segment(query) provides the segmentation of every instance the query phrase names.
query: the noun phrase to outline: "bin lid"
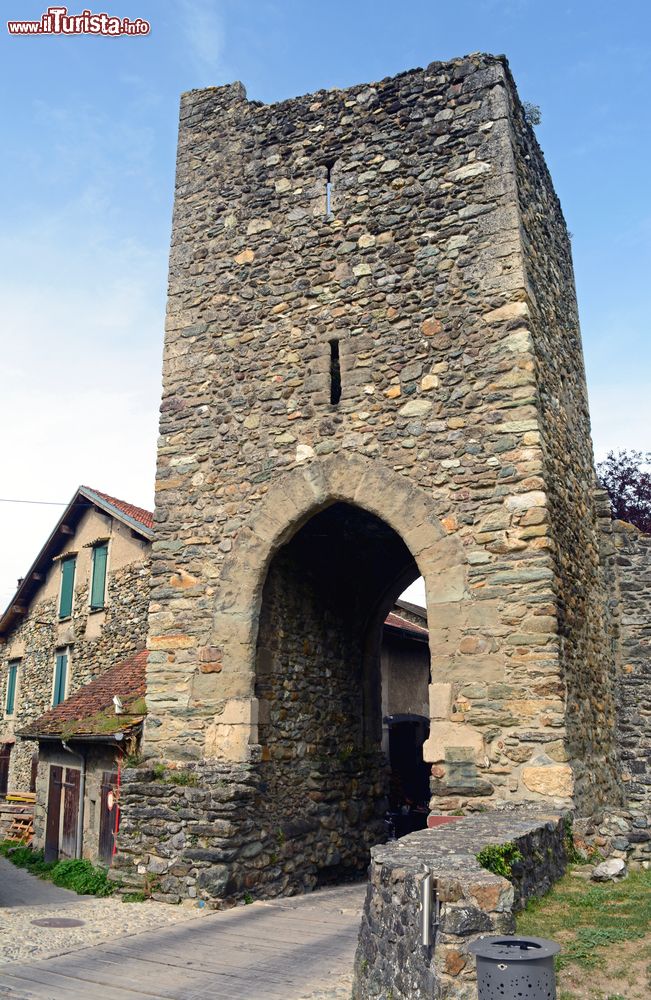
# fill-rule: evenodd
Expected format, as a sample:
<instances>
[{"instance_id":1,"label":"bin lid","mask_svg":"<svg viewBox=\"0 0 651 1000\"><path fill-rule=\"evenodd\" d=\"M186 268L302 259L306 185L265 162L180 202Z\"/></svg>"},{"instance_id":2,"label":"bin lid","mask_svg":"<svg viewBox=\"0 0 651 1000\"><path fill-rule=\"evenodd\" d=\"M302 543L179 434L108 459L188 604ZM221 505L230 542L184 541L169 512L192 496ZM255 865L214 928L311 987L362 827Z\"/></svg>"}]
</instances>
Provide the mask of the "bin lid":
<instances>
[{"instance_id":1,"label":"bin lid","mask_svg":"<svg viewBox=\"0 0 651 1000\"><path fill-rule=\"evenodd\" d=\"M506 936L481 937L469 945L469 951L481 958L503 962L524 961L530 962L551 957L560 951L560 945L553 941L534 937Z\"/></svg>"}]
</instances>

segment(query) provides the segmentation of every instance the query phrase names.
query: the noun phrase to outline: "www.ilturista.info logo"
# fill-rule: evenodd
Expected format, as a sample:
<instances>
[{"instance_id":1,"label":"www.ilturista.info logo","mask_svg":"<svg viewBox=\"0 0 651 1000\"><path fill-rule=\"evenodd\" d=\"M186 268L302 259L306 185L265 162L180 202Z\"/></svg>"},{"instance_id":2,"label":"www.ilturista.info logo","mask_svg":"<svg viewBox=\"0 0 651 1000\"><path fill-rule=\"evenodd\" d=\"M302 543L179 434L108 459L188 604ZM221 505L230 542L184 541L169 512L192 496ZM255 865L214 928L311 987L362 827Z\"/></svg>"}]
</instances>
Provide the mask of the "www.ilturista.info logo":
<instances>
[{"instance_id":1,"label":"www.ilturista.info logo","mask_svg":"<svg viewBox=\"0 0 651 1000\"><path fill-rule=\"evenodd\" d=\"M122 18L104 13L93 13L86 8L79 14L68 14L66 6L49 7L38 21L7 21L8 32L13 35L88 34L112 36L135 35L147 35L150 31L150 23L142 18L131 19L127 17Z\"/></svg>"}]
</instances>

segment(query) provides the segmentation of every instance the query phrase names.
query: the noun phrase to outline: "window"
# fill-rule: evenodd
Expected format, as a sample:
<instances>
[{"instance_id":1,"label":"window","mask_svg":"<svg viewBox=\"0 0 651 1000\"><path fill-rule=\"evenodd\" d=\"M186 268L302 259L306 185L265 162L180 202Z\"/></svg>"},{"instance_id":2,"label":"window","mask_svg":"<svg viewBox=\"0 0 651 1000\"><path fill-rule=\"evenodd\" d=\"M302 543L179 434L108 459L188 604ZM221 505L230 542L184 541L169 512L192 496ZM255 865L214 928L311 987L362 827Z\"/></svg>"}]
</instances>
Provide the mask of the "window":
<instances>
[{"instance_id":1,"label":"window","mask_svg":"<svg viewBox=\"0 0 651 1000\"><path fill-rule=\"evenodd\" d=\"M59 704L65 700L66 694L68 667L68 654L67 650L62 650L56 653L56 659L54 680L52 704L53 707Z\"/></svg>"},{"instance_id":2,"label":"window","mask_svg":"<svg viewBox=\"0 0 651 1000\"><path fill-rule=\"evenodd\" d=\"M19 661L10 661L8 668L8 675L6 701L6 715L10 716L14 714L15 708L18 670L19 666Z\"/></svg>"},{"instance_id":3,"label":"window","mask_svg":"<svg viewBox=\"0 0 651 1000\"><path fill-rule=\"evenodd\" d=\"M98 544L93 547L92 566L92 575L90 604L91 610L103 609L105 602L106 578L107 565L108 542Z\"/></svg>"},{"instance_id":4,"label":"window","mask_svg":"<svg viewBox=\"0 0 651 1000\"><path fill-rule=\"evenodd\" d=\"M330 341L330 403L336 406L339 402L341 397L341 375L340 360L339 341L335 339Z\"/></svg>"},{"instance_id":5,"label":"window","mask_svg":"<svg viewBox=\"0 0 651 1000\"><path fill-rule=\"evenodd\" d=\"M61 588L60 597L59 618L62 619L70 617L72 613L76 559L75 555L64 559L61 564Z\"/></svg>"}]
</instances>

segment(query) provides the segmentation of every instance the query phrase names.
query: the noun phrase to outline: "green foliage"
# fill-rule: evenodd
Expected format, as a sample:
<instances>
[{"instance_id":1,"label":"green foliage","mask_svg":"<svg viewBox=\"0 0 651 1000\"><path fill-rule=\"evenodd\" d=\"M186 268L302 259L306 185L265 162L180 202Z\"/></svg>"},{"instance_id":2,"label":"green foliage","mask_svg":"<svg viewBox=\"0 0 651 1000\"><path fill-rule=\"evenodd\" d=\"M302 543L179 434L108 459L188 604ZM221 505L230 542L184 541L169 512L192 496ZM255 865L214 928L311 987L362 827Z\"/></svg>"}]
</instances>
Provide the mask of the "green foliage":
<instances>
[{"instance_id":1,"label":"green foliage","mask_svg":"<svg viewBox=\"0 0 651 1000\"><path fill-rule=\"evenodd\" d=\"M134 891L127 893L123 894L121 898L123 903L136 903L145 902L149 898L147 894L143 891Z\"/></svg>"},{"instance_id":2,"label":"green foliage","mask_svg":"<svg viewBox=\"0 0 651 1000\"><path fill-rule=\"evenodd\" d=\"M35 850L28 846L16 846L15 841L3 841L0 845L0 853L18 867L26 869L31 873L40 877L46 877L51 870L55 867L55 863L45 863L43 851Z\"/></svg>"},{"instance_id":3,"label":"green foliage","mask_svg":"<svg viewBox=\"0 0 651 1000\"><path fill-rule=\"evenodd\" d=\"M517 847L511 841L501 845L488 845L479 852L476 856L479 863L486 869L494 873L510 880L512 876L512 867L514 863L519 862L523 860L523 856Z\"/></svg>"},{"instance_id":4,"label":"green foliage","mask_svg":"<svg viewBox=\"0 0 651 1000\"><path fill-rule=\"evenodd\" d=\"M168 767L165 763L160 762L153 765L153 770L154 778L162 783L171 784L182 786L195 786L199 783L195 773L186 769L176 769Z\"/></svg>"},{"instance_id":5,"label":"green foliage","mask_svg":"<svg viewBox=\"0 0 651 1000\"><path fill-rule=\"evenodd\" d=\"M345 763L353 757L355 753L355 749L354 745L350 744L342 747L338 754L338 759L340 763Z\"/></svg>"},{"instance_id":6,"label":"green foliage","mask_svg":"<svg viewBox=\"0 0 651 1000\"><path fill-rule=\"evenodd\" d=\"M245 894L244 892L243 900L245 904L249 905L253 903L254 902L254 898L250 893L246 892Z\"/></svg>"},{"instance_id":7,"label":"green foliage","mask_svg":"<svg viewBox=\"0 0 651 1000\"><path fill-rule=\"evenodd\" d=\"M571 964L586 968L594 968L603 964L615 944L644 938L651 924L651 871L632 871L625 880L611 883L593 884L569 875L560 880L542 900L529 905L517 918L517 933L553 939L559 932L563 937L563 950L558 962L559 969Z\"/></svg>"},{"instance_id":8,"label":"green foliage","mask_svg":"<svg viewBox=\"0 0 651 1000\"><path fill-rule=\"evenodd\" d=\"M605 460L597 464L597 474L600 484L608 492L613 517L636 525L642 532L651 533L651 452L643 452L634 449L621 450L616 454L610 450Z\"/></svg>"},{"instance_id":9,"label":"green foliage","mask_svg":"<svg viewBox=\"0 0 651 1000\"><path fill-rule=\"evenodd\" d=\"M58 886L70 889L81 895L109 896L113 893L115 885L108 880L107 869L94 866L90 861L81 859L60 860L52 870L50 876L53 882Z\"/></svg>"},{"instance_id":10,"label":"green foliage","mask_svg":"<svg viewBox=\"0 0 651 1000\"><path fill-rule=\"evenodd\" d=\"M536 126L540 124L542 120L542 114L540 106L528 101L524 101L523 104L524 118L527 123L532 126Z\"/></svg>"},{"instance_id":11,"label":"green foliage","mask_svg":"<svg viewBox=\"0 0 651 1000\"><path fill-rule=\"evenodd\" d=\"M124 710L124 714L133 715L147 715L147 707L145 698L141 697L127 704Z\"/></svg>"},{"instance_id":12,"label":"green foliage","mask_svg":"<svg viewBox=\"0 0 651 1000\"><path fill-rule=\"evenodd\" d=\"M578 864L583 862L584 858L577 848L574 839L572 818L567 815L564 819L564 845L567 858L569 864Z\"/></svg>"},{"instance_id":13,"label":"green foliage","mask_svg":"<svg viewBox=\"0 0 651 1000\"><path fill-rule=\"evenodd\" d=\"M183 786L190 786L195 787L199 783L196 775L193 771L179 769L181 770L168 770L165 781L168 783Z\"/></svg>"}]
</instances>

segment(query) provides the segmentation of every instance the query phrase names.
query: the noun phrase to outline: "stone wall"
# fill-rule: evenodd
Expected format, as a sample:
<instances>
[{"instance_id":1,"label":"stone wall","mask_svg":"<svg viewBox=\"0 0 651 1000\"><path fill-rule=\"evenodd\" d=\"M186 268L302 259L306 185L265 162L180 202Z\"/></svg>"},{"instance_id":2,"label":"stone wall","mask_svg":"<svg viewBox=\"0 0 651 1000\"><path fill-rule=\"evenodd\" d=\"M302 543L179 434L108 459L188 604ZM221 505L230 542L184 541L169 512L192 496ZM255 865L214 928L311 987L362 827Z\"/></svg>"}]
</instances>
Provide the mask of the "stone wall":
<instances>
[{"instance_id":1,"label":"stone wall","mask_svg":"<svg viewBox=\"0 0 651 1000\"><path fill-rule=\"evenodd\" d=\"M388 806L388 774L378 738L373 742L365 741L364 666L363 634L359 628L360 602L335 599L324 582L325 572L317 560L300 558L296 543L281 551L272 564L265 585L257 651L256 692L259 709L258 739L261 749L260 774L266 790L260 812L260 821L280 830L290 817L298 819L297 841L290 849L306 858L304 878L306 886L336 875L366 872L370 846L384 839L386 831L383 818ZM328 546L328 560L337 558Z\"/></svg>"},{"instance_id":2,"label":"stone wall","mask_svg":"<svg viewBox=\"0 0 651 1000\"><path fill-rule=\"evenodd\" d=\"M616 520L613 524L612 538L618 586L619 610L619 654L620 660L617 684L618 705L617 714L617 738L621 762L621 770L627 802L632 810L645 812L651 819L651 536L641 532L633 525Z\"/></svg>"},{"instance_id":3,"label":"stone wall","mask_svg":"<svg viewBox=\"0 0 651 1000\"><path fill-rule=\"evenodd\" d=\"M319 833L319 816L307 808L293 815L273 816L265 808L267 789L259 768L250 764L235 765L204 762L161 774L147 767L123 771L120 804L123 811L114 866L115 878L128 890L134 887L152 892L155 899L173 903L185 898L199 898L216 907L251 898L263 898L309 890L317 884L319 862L333 862L322 854L323 840ZM361 797L366 789L366 762L353 760L340 764L340 773L347 773L348 784L359 782ZM176 784L169 776L189 780L190 784ZM328 762L323 775L333 773L332 764ZM346 846L340 852L346 862Z\"/></svg>"},{"instance_id":4,"label":"stone wall","mask_svg":"<svg viewBox=\"0 0 651 1000\"><path fill-rule=\"evenodd\" d=\"M511 636L515 655L527 670L539 676L531 691L550 698L546 728L564 723L566 731L565 751L572 764L575 804L584 814L620 798L617 769L614 765L614 664L608 639L610 624L605 580L599 563L599 537L594 492L594 463L582 347L577 310L569 235L540 149L517 101L512 103L510 117L526 286L522 308L533 347L535 387L527 401L531 418L536 416L543 461L539 481L547 496L546 510L532 510L520 520L528 526L525 535L551 556L553 601L542 594L533 595L534 609L525 635ZM559 758L546 753L545 743L555 738L551 732L540 743L537 761L551 764Z\"/></svg>"},{"instance_id":5,"label":"stone wall","mask_svg":"<svg viewBox=\"0 0 651 1000\"><path fill-rule=\"evenodd\" d=\"M505 812L462 818L442 827L413 834L373 849L369 883L355 960L354 1000L391 997L395 1000L408 1000L413 997L435 997L439 1000L467 1000L476 995L475 963L467 947L482 934L507 934L515 932L514 914L532 897L545 894L566 868L565 823L562 816ZM425 949L421 943L420 914L420 885L425 876L431 873L440 906L440 925L432 947ZM475 855L486 845L514 843L524 858L513 865L512 882L480 867Z\"/></svg>"}]
</instances>

